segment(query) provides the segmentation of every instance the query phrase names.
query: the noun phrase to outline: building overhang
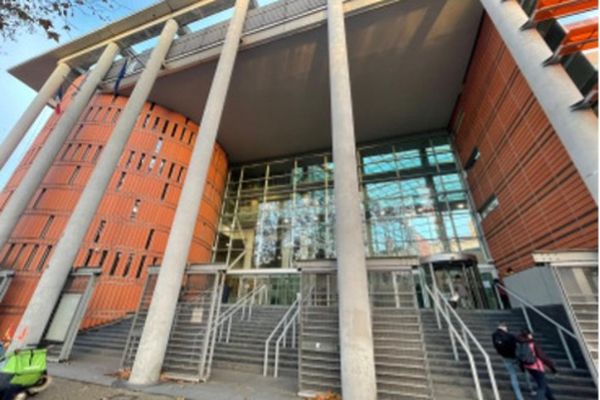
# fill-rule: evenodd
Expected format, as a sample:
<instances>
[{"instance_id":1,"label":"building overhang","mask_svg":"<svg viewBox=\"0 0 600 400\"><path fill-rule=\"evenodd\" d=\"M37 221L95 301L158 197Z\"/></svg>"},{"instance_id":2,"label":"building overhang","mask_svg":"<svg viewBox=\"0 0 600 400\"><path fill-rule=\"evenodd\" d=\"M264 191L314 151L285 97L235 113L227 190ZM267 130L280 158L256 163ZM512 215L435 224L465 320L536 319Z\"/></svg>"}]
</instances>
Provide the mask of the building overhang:
<instances>
[{"instance_id":1,"label":"building overhang","mask_svg":"<svg viewBox=\"0 0 600 400\"><path fill-rule=\"evenodd\" d=\"M447 128L461 88L481 20L482 8L478 0L346 0L345 7L356 134L358 142L371 142L397 136ZM325 0L302 1L309 8L290 17L283 1L250 11L232 79L218 137L231 162L246 162L331 148L328 61ZM218 35L225 33L225 23L178 38L172 46L163 69L150 94L149 100L200 122L222 42ZM34 88L47 76L32 70L35 59L14 68L10 72ZM136 58L141 66L122 81L119 93L127 95L131 92L147 54L141 53ZM117 62L110 71L104 84L104 90L110 91L121 64Z\"/></svg>"}]
</instances>

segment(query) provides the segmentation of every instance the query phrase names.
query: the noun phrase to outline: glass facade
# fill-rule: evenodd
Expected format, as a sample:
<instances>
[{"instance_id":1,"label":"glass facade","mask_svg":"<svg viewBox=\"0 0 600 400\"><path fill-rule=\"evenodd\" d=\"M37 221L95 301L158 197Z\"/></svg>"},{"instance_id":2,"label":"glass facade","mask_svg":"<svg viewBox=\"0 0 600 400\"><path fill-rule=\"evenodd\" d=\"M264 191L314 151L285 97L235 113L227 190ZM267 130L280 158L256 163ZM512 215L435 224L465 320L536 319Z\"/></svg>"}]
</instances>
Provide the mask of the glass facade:
<instances>
[{"instance_id":1,"label":"glass facade","mask_svg":"<svg viewBox=\"0 0 600 400\"><path fill-rule=\"evenodd\" d=\"M474 212L469 203L460 165L456 161L449 136L445 134L400 138L391 142L359 147L357 153L363 210L363 233L367 257L420 256L444 252L466 251L475 254L482 261L486 259ZM291 267L295 260L335 258L335 220L336 216L333 198L333 164L330 153L320 153L260 163L231 167L220 220L219 233L215 246L214 259L241 268Z\"/></svg>"}]
</instances>

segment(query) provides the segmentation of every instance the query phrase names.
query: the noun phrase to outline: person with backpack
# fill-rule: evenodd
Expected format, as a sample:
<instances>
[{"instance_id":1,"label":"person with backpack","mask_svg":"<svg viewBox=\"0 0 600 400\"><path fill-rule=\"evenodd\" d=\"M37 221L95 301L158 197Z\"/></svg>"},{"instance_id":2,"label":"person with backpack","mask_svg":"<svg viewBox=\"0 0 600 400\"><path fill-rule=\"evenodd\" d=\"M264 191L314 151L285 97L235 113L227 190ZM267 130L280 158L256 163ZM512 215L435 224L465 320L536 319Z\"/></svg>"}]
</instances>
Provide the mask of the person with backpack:
<instances>
[{"instance_id":1,"label":"person with backpack","mask_svg":"<svg viewBox=\"0 0 600 400\"><path fill-rule=\"evenodd\" d=\"M496 330L492 335L492 339L494 347L497 353L502 357L504 365L509 375L512 387L516 400L523 400L523 396L521 391L517 374L517 367L519 363L516 357L517 338L509 332L506 322L501 322Z\"/></svg>"},{"instance_id":2,"label":"person with backpack","mask_svg":"<svg viewBox=\"0 0 600 400\"><path fill-rule=\"evenodd\" d=\"M525 328L521 331L521 335L517 339L516 356L520 363L521 369L528 372L536 382L537 386L537 399L541 400L545 399L550 400L556 400L546 380L546 366L552 373L556 373L556 369L553 362L549 359L535 342L529 329Z\"/></svg>"}]
</instances>

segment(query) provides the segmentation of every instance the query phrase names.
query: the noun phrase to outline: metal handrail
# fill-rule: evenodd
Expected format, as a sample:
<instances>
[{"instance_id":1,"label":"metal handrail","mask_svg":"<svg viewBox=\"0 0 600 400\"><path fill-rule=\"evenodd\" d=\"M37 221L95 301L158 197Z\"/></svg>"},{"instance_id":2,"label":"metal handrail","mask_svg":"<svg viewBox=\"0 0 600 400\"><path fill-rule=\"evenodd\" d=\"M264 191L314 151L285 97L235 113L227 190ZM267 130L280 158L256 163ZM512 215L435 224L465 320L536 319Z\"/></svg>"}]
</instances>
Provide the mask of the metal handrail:
<instances>
[{"instance_id":1,"label":"metal handrail","mask_svg":"<svg viewBox=\"0 0 600 400\"><path fill-rule=\"evenodd\" d=\"M265 291L267 287L266 285L261 285L238 300L233 306L229 308L223 313L215 324L215 328L221 327L219 334L219 342L221 340L223 332L223 325L226 319L227 321L227 330L225 343L229 343L231 328L233 317L240 309L242 314L241 318L243 320L246 316L246 308L248 307L247 315L248 314L247 320L250 320L252 315L252 310L254 303L255 296ZM249 308L248 306L248 302L250 302Z\"/></svg>"},{"instance_id":2,"label":"metal handrail","mask_svg":"<svg viewBox=\"0 0 600 400\"><path fill-rule=\"evenodd\" d=\"M556 328L563 347L567 356L569 362L572 369L576 369L576 365L568 345L563 334L566 334L577 341L581 347L581 343L578 337L572 332L557 322L546 314L514 292L497 282L496 286L501 288L513 297L517 299L520 303L521 310L524 316L528 328L533 334L534 329L531 323L526 306L532 309L537 314L550 323Z\"/></svg>"},{"instance_id":3,"label":"metal handrail","mask_svg":"<svg viewBox=\"0 0 600 400\"><path fill-rule=\"evenodd\" d=\"M439 290L434 294L429 287L425 284L424 288L426 292L432 300L436 313L437 318L441 315L447 323L449 334L455 357L458 361L458 352L457 352L455 340L457 340L461 345L467 356L470 366L475 385L477 396L479 400L484 400L476 365L470 348L464 339L463 339L454 326L448 313L440 303L439 299L444 297L439 295ZM496 389L494 393L496 400L500 399ZM439 318L438 321L438 326L441 330L441 324ZM494 387L496 381L492 381Z\"/></svg>"},{"instance_id":4,"label":"metal handrail","mask_svg":"<svg viewBox=\"0 0 600 400\"><path fill-rule=\"evenodd\" d=\"M297 293L297 298L288 309L277 324L268 337L265 342L264 358L263 365L263 376L267 376L268 370L268 364L269 348L270 342L274 336L281 327L281 326L285 324L288 318L298 306L300 299L300 293Z\"/></svg>"},{"instance_id":5,"label":"metal handrail","mask_svg":"<svg viewBox=\"0 0 600 400\"><path fill-rule=\"evenodd\" d=\"M208 368L206 375L203 379L207 379L210 374L210 370L214 353L216 337L218 332L219 340L220 341L222 334L222 327L225 321L228 320L227 342L229 342L229 337L231 330L231 319L236 312L242 309L244 313L247 301L254 297L255 294L265 290L266 286L263 285L250 292L236 301L236 303L222 314L218 318L213 327L209 329L208 333L211 340L208 359ZM242 320L244 317L243 313L242 315Z\"/></svg>"},{"instance_id":6,"label":"metal handrail","mask_svg":"<svg viewBox=\"0 0 600 400\"><path fill-rule=\"evenodd\" d=\"M296 334L297 330L296 326L300 310L300 308L296 308L296 309L292 316L288 321L283 328L282 332L279 336L276 342L275 350L274 371L274 377L278 377L279 357L279 353L280 345L283 339L284 346L286 346L285 339L290 326L292 327L292 348L296 348Z\"/></svg>"},{"instance_id":7,"label":"metal handrail","mask_svg":"<svg viewBox=\"0 0 600 400\"><path fill-rule=\"evenodd\" d=\"M486 368L490 377L493 392L496 399L500 398L493 368L490 357L479 341L460 317L454 308L449 303L447 300L437 288L437 294L442 300L446 308L459 324L466 344L469 345L469 338L470 338L484 358L486 364Z\"/></svg>"}]
</instances>

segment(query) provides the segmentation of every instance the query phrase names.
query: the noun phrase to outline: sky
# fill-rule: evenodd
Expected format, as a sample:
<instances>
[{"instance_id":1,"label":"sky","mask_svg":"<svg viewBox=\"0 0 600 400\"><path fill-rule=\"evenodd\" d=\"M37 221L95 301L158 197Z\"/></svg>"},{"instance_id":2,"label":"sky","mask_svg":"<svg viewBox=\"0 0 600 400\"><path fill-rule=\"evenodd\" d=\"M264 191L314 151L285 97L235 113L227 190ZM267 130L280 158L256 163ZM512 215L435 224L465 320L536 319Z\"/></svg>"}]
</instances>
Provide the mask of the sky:
<instances>
[{"instance_id":1,"label":"sky","mask_svg":"<svg viewBox=\"0 0 600 400\"><path fill-rule=\"evenodd\" d=\"M35 92L26 85L9 74L7 70L16 65L100 27L108 22L94 15L88 11L78 11L70 23L71 31L61 33L59 44L54 41L46 38L45 34L40 31L29 33L25 31L18 34L16 41L0 41L0 85L2 92L0 100L0 143L1 143L35 96ZM4 187L16 167L52 112L50 108L46 107L31 128L4 168L0 172L0 190ZM113 8L97 8L108 19L112 21L122 18L136 11L155 3L157 0L110 0ZM102 2L95 1L93 3L103 7Z\"/></svg>"}]
</instances>

